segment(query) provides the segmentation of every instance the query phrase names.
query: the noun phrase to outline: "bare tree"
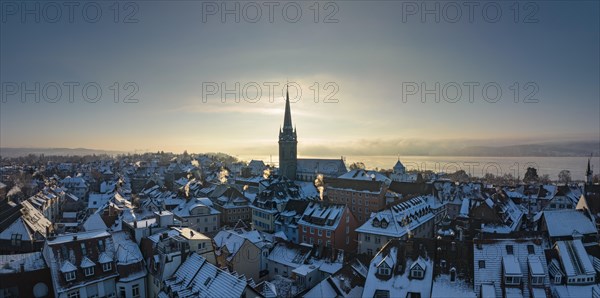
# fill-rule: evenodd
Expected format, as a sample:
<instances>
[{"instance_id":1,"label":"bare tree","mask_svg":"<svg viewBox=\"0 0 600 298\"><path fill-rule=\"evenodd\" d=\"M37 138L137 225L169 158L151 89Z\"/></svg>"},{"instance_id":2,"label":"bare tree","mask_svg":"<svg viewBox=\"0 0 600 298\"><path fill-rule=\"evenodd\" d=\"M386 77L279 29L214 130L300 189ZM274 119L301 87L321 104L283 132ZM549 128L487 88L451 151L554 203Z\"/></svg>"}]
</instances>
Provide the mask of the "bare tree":
<instances>
[{"instance_id":1,"label":"bare tree","mask_svg":"<svg viewBox=\"0 0 600 298\"><path fill-rule=\"evenodd\" d=\"M569 170L561 170L558 175L558 179L560 183L564 183L567 184L571 182L572 180L571 174Z\"/></svg>"}]
</instances>

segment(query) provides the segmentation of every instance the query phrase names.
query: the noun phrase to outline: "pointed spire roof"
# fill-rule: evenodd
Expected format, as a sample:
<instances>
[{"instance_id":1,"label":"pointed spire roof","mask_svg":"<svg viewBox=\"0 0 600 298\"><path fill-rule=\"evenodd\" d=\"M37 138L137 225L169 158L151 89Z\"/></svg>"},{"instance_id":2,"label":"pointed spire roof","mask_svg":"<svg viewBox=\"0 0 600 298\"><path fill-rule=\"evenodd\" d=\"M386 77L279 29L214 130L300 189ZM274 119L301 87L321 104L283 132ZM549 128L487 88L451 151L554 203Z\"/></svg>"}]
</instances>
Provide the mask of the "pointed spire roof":
<instances>
[{"instance_id":1,"label":"pointed spire roof","mask_svg":"<svg viewBox=\"0 0 600 298\"><path fill-rule=\"evenodd\" d=\"M290 86L286 87L286 102L285 109L284 122L283 129L293 129L292 124L291 114L289 96L289 87Z\"/></svg>"},{"instance_id":2,"label":"pointed spire roof","mask_svg":"<svg viewBox=\"0 0 600 298\"><path fill-rule=\"evenodd\" d=\"M592 157L588 158L588 162L587 166L586 175L591 175L592 173L590 162L591 158Z\"/></svg>"}]
</instances>

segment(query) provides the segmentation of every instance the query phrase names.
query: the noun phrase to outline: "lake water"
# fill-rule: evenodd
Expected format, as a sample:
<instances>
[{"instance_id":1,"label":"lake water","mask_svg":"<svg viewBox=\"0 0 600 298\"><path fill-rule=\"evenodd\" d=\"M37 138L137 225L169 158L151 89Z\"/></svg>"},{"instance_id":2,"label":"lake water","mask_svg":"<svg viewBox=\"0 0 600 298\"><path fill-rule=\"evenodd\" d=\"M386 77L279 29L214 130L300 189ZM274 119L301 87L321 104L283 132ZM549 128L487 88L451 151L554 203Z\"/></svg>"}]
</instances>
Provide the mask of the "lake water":
<instances>
[{"instance_id":1,"label":"lake water","mask_svg":"<svg viewBox=\"0 0 600 298\"><path fill-rule=\"evenodd\" d=\"M401 156L400 159L407 169L430 170L437 172L444 172L451 173L461 169L474 176L482 176L486 173L491 173L495 175L509 173L516 177L523 177L527 167L533 167L537 169L539 175L548 174L552 180L558 179L558 173L562 170L570 170L573 180L584 180L588 157L477 157L455 156ZM398 156L345 156L346 164L348 165L354 162L363 162L368 169L391 169L397 161ZM278 156L252 156L238 155L237 158L247 161L254 159L259 159L268 164L270 160L276 165L278 160ZM592 165L595 175L600 171L600 157L596 156L592 158ZM321 157L309 156L299 156L299 158L341 158L328 156Z\"/></svg>"}]
</instances>

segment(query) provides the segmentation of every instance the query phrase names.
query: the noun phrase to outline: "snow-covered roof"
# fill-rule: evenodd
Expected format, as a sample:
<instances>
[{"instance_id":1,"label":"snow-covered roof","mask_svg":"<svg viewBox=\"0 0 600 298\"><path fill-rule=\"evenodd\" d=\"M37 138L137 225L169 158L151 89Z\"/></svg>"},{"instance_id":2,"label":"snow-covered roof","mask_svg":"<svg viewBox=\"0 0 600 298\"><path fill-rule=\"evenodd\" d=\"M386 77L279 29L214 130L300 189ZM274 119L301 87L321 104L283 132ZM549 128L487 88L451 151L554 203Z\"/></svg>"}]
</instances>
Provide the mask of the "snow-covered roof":
<instances>
[{"instance_id":1,"label":"snow-covered roof","mask_svg":"<svg viewBox=\"0 0 600 298\"><path fill-rule=\"evenodd\" d=\"M112 234L112 236L116 252L117 260L117 265L125 265L137 263L142 262L143 258L142 254L139 247L129 236L126 232L120 231Z\"/></svg>"},{"instance_id":2,"label":"snow-covered roof","mask_svg":"<svg viewBox=\"0 0 600 298\"><path fill-rule=\"evenodd\" d=\"M96 231L91 231L81 232L74 234L66 234L60 235L53 239L49 239L46 241L48 245L53 245L71 242L74 240L74 236L76 236L78 240L82 240L103 237L107 237L111 234L106 231L98 230L94 230Z\"/></svg>"},{"instance_id":3,"label":"snow-covered roof","mask_svg":"<svg viewBox=\"0 0 600 298\"><path fill-rule=\"evenodd\" d=\"M405 260L400 260L394 257L389 258L394 262L392 268L390 278L384 278L378 275L378 268L377 264L381 263L383 259L389 256L398 256L398 248L394 246L385 252L381 251L373 258L370 264L363 292L363 297L373 297L381 291L387 291L389 297L408 297L409 293L420 293L422 297L431 293L433 274L433 263L431 259L423 260L419 261L420 257L415 260L408 258ZM422 262L425 270L423 279L413 279L409 278L410 270L406 270L401 274L392 269L398 264L395 262L402 262L400 265L410 268L413 262Z\"/></svg>"},{"instance_id":4,"label":"snow-covered roof","mask_svg":"<svg viewBox=\"0 0 600 298\"><path fill-rule=\"evenodd\" d=\"M434 217L431 207L431 201L436 199L432 196L424 196L422 197L416 197L404 202L400 203L382 211L376 213L372 213L370 218L362 225L355 232L387 236L392 237L402 237ZM387 226L381 224L385 221Z\"/></svg>"},{"instance_id":5,"label":"snow-covered roof","mask_svg":"<svg viewBox=\"0 0 600 298\"><path fill-rule=\"evenodd\" d=\"M442 298L451 297L472 298L476 298L477 296L473 290L473 287L468 282L461 280L456 277L456 281L450 281L450 276L446 274L442 274L437 276L433 282L433 287L431 297L437 297ZM487 295L482 297L488 297Z\"/></svg>"},{"instance_id":6,"label":"snow-covered roof","mask_svg":"<svg viewBox=\"0 0 600 298\"><path fill-rule=\"evenodd\" d=\"M85 231L100 230L106 230L108 229L106 225L102 219L99 213L93 213L93 214L89 216L87 220L83 223L83 227Z\"/></svg>"},{"instance_id":7,"label":"snow-covered roof","mask_svg":"<svg viewBox=\"0 0 600 298\"><path fill-rule=\"evenodd\" d=\"M515 257L514 255L506 255L502 257L502 261L504 272L504 274L514 276L522 276L523 274L520 265L518 261Z\"/></svg>"},{"instance_id":8,"label":"snow-covered roof","mask_svg":"<svg viewBox=\"0 0 600 298\"><path fill-rule=\"evenodd\" d=\"M96 264L87 257L83 257L81 261L80 266L82 268L86 268L95 266Z\"/></svg>"},{"instance_id":9,"label":"snow-covered roof","mask_svg":"<svg viewBox=\"0 0 600 298\"><path fill-rule=\"evenodd\" d=\"M541 260L539 256L530 255L529 257L528 255L528 260L529 270L531 274L537 276L544 275L546 271L545 271Z\"/></svg>"},{"instance_id":10,"label":"snow-covered roof","mask_svg":"<svg viewBox=\"0 0 600 298\"><path fill-rule=\"evenodd\" d=\"M572 236L575 232L583 235L588 234L593 234L597 233L597 229L591 220L581 211L574 209L566 209L568 210L543 211L543 215L548 231L549 237Z\"/></svg>"},{"instance_id":11,"label":"snow-covered roof","mask_svg":"<svg viewBox=\"0 0 600 298\"><path fill-rule=\"evenodd\" d=\"M310 255L311 250L306 247L298 245L287 245L283 243L278 243L269 254L268 259L270 261L278 263L294 268L298 268L302 266L304 262ZM316 267L311 270L317 270L316 266L313 267ZM305 270L311 269L307 267Z\"/></svg>"},{"instance_id":12,"label":"snow-covered roof","mask_svg":"<svg viewBox=\"0 0 600 298\"><path fill-rule=\"evenodd\" d=\"M46 268L46 265L41 252L33 252L29 253L6 255L0 255L0 274L15 273L21 271L21 265L23 265L23 268L26 272L38 270Z\"/></svg>"},{"instance_id":13,"label":"snow-covered roof","mask_svg":"<svg viewBox=\"0 0 600 298\"><path fill-rule=\"evenodd\" d=\"M195 208L199 208L197 207L204 208L202 207L209 208L211 216L222 213L214 208L213 207L213 203L207 198L195 198L181 204L176 208L171 211L176 215L181 218L183 218L191 216L191 211Z\"/></svg>"},{"instance_id":14,"label":"snow-covered roof","mask_svg":"<svg viewBox=\"0 0 600 298\"><path fill-rule=\"evenodd\" d=\"M77 267L70 262L68 261L64 261L63 265L61 266L60 271L63 273L71 272L77 270Z\"/></svg>"},{"instance_id":15,"label":"snow-covered roof","mask_svg":"<svg viewBox=\"0 0 600 298\"><path fill-rule=\"evenodd\" d=\"M377 171L372 171L360 169L357 169L350 171L338 177L338 178L345 179L360 180L364 180L373 181L371 180L380 181L385 181L389 183L392 180L388 178L388 177Z\"/></svg>"},{"instance_id":16,"label":"snow-covered roof","mask_svg":"<svg viewBox=\"0 0 600 298\"><path fill-rule=\"evenodd\" d=\"M556 241L555 247L559 253L561 263L565 272L568 277L583 275L591 275L595 274L595 270L585 249L580 239L578 239L571 241Z\"/></svg>"},{"instance_id":17,"label":"snow-covered roof","mask_svg":"<svg viewBox=\"0 0 600 298\"><path fill-rule=\"evenodd\" d=\"M339 223L347 207L344 205L335 205L337 204L326 205L315 202L311 202L306 208L300 220L299 219L297 224L311 227L315 227L325 229L333 230L337 229Z\"/></svg>"},{"instance_id":18,"label":"snow-covered roof","mask_svg":"<svg viewBox=\"0 0 600 298\"><path fill-rule=\"evenodd\" d=\"M247 285L246 277L233 274L218 268L206 261L206 259L194 253L188 257L172 277L164 283L175 293L180 297L197 297L201 298L216 297L238 297L242 296Z\"/></svg>"},{"instance_id":19,"label":"snow-covered roof","mask_svg":"<svg viewBox=\"0 0 600 298\"><path fill-rule=\"evenodd\" d=\"M473 278L474 288L476 292L483 291L486 284L493 285L493 284L500 285L502 282L503 270L508 275L525 277L529 270L529 260L532 256L541 259L545 259L544 248L538 240L524 238L517 240L509 239L495 240L491 239L481 240L475 240L473 251L474 277ZM524 297L529 297L529 278L522 278L524 293ZM502 297L502 290L500 286L492 287L495 292L495 296ZM541 263L543 271L547 272L545 261ZM549 278L544 279L544 285L549 285Z\"/></svg>"}]
</instances>

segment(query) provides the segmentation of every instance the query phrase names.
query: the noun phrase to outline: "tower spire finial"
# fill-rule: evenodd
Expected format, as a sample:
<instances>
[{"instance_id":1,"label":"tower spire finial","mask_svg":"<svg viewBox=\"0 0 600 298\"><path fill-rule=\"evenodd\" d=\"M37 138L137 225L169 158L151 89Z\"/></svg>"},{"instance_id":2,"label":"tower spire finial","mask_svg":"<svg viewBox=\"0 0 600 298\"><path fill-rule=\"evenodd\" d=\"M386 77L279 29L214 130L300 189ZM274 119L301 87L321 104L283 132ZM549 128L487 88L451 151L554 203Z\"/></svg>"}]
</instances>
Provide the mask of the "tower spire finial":
<instances>
[{"instance_id":1,"label":"tower spire finial","mask_svg":"<svg viewBox=\"0 0 600 298\"><path fill-rule=\"evenodd\" d=\"M292 124L291 113L289 97L289 86L290 85L286 84L286 102L285 107L284 122L283 129L285 130L287 129L292 130L293 128Z\"/></svg>"}]
</instances>

